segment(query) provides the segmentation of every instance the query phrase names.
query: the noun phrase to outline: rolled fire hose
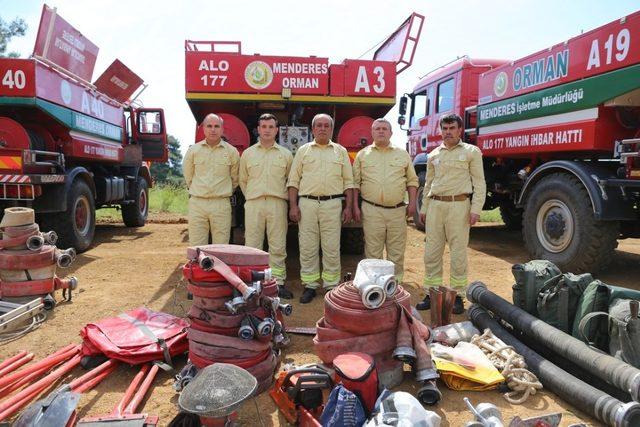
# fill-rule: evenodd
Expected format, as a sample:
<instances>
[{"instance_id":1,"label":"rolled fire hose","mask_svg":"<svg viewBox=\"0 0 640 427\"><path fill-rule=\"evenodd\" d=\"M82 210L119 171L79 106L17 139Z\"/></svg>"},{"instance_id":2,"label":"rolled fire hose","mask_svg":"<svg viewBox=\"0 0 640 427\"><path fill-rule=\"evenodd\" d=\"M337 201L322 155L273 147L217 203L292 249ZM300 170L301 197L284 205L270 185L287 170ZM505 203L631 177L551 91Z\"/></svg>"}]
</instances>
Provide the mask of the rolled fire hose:
<instances>
[{"instance_id":1,"label":"rolled fire hose","mask_svg":"<svg viewBox=\"0 0 640 427\"><path fill-rule=\"evenodd\" d=\"M486 285L481 282L472 282L467 291L467 298L498 315L535 342L546 347L590 372L595 376L620 389L629 393L634 401L640 401L640 370L626 363L607 354L594 350L585 343L531 315L520 308L511 304L487 289Z\"/></svg>"},{"instance_id":2,"label":"rolled fire hose","mask_svg":"<svg viewBox=\"0 0 640 427\"><path fill-rule=\"evenodd\" d=\"M366 307L356 286L351 282L345 282L325 295L324 316L317 323L316 335L313 340L315 352L324 363L330 364L337 355L351 351L359 351L372 355L376 361L380 378L384 377L386 369L392 370L402 366L401 362L381 364L380 359L390 359L394 353L399 361L412 361L417 380L423 384L418 397L425 403L433 404L439 400L441 396L434 383L438 375L432 364L426 341L430 335L429 329L410 314L410 294L399 286L394 296L386 299L380 307L372 310ZM384 384L389 388L398 384Z\"/></svg>"},{"instance_id":3,"label":"rolled fire hose","mask_svg":"<svg viewBox=\"0 0 640 427\"><path fill-rule=\"evenodd\" d=\"M268 254L254 249L228 245L212 245L210 252L196 248L188 248L189 261L183 268L183 276L187 281L187 289L194 299L188 315L192 323L188 331L190 360L199 369L214 363L231 363L245 368L258 379L259 389L264 390L270 386L279 360L273 350L273 344L276 340L276 333L282 334L282 311L289 312L290 306L279 303L277 281L271 278L269 266L250 261L268 261ZM229 265L222 261L237 261L240 265Z\"/></svg>"},{"instance_id":4,"label":"rolled fire hose","mask_svg":"<svg viewBox=\"0 0 640 427\"><path fill-rule=\"evenodd\" d=\"M514 347L515 351L524 357L529 368L538 377L545 387L576 407L612 427L632 427L640 425L640 405L636 402L625 403L618 400L573 376L542 357L525 345L512 335L487 313L481 306L474 304L468 309L468 314L473 323L481 330L489 329L499 338L508 345Z\"/></svg>"}]
</instances>

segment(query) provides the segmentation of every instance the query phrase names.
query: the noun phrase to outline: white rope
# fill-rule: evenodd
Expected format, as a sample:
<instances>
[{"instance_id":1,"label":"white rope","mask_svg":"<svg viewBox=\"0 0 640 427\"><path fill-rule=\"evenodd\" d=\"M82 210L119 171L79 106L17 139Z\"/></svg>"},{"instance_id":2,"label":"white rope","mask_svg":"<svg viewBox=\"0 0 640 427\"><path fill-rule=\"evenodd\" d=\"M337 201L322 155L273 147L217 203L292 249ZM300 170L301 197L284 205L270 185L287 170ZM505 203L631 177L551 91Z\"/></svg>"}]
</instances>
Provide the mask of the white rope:
<instances>
[{"instance_id":1,"label":"white rope","mask_svg":"<svg viewBox=\"0 0 640 427\"><path fill-rule=\"evenodd\" d=\"M490 329L486 329L482 335L474 335L471 340L471 343L479 347L501 373L505 377L507 385L511 391L502 395L510 404L522 404L532 395L543 388L542 384L534 374L528 370L525 360L520 354L516 353L513 347L507 345L493 334Z\"/></svg>"}]
</instances>

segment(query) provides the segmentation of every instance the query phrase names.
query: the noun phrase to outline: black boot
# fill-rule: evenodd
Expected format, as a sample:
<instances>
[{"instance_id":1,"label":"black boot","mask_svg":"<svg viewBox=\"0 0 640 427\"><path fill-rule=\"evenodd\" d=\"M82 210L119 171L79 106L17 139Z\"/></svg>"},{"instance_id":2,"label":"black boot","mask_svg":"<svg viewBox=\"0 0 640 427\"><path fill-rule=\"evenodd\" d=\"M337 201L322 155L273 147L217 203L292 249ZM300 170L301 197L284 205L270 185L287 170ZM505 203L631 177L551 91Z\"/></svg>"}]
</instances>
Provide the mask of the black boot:
<instances>
[{"instance_id":1,"label":"black boot","mask_svg":"<svg viewBox=\"0 0 640 427\"><path fill-rule=\"evenodd\" d=\"M288 300L293 298L293 293L284 286L286 285L279 285L278 288L278 296L279 298Z\"/></svg>"},{"instance_id":2,"label":"black boot","mask_svg":"<svg viewBox=\"0 0 640 427\"><path fill-rule=\"evenodd\" d=\"M465 309L464 305L464 301L460 296L456 296L452 310L453 314L460 314L464 313Z\"/></svg>"},{"instance_id":3,"label":"black boot","mask_svg":"<svg viewBox=\"0 0 640 427\"><path fill-rule=\"evenodd\" d=\"M431 303L429 294L427 294L422 301L417 304L416 307L417 310L429 310L430 308Z\"/></svg>"},{"instance_id":4,"label":"black boot","mask_svg":"<svg viewBox=\"0 0 640 427\"><path fill-rule=\"evenodd\" d=\"M314 289L305 287L304 291L302 295L299 300L300 303L305 304L310 303L316 295L316 290Z\"/></svg>"}]
</instances>

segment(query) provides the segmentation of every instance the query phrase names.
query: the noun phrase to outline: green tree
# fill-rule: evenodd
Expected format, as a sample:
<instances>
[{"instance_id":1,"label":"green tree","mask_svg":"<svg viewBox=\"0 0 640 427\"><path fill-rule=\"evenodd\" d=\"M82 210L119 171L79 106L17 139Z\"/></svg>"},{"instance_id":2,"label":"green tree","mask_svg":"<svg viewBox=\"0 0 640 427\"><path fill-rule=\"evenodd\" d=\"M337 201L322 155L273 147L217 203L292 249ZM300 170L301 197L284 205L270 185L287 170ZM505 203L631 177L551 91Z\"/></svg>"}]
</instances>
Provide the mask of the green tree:
<instances>
[{"instance_id":1,"label":"green tree","mask_svg":"<svg viewBox=\"0 0 640 427\"><path fill-rule=\"evenodd\" d=\"M168 135L168 146L169 154L167 163L153 163L151 167L151 175L156 182L163 184L182 185L184 182L182 171L182 155L180 151L180 143L178 139L171 135Z\"/></svg>"},{"instance_id":2,"label":"green tree","mask_svg":"<svg viewBox=\"0 0 640 427\"><path fill-rule=\"evenodd\" d=\"M18 36L24 36L27 28L27 26L24 20L20 18L16 18L10 22L5 22L0 16L0 57L19 57L19 53L15 52L10 52L7 54L6 52L8 44L13 37Z\"/></svg>"}]
</instances>

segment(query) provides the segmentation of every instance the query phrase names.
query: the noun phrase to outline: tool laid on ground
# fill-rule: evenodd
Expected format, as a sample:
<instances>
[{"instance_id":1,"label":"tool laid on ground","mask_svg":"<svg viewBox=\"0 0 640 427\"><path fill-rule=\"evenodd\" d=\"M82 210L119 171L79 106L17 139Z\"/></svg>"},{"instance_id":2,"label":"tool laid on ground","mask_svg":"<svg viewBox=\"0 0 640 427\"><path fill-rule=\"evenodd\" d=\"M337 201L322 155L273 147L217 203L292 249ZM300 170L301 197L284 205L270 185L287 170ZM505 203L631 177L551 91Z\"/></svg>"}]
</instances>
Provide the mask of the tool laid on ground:
<instances>
[{"instance_id":1,"label":"tool laid on ground","mask_svg":"<svg viewBox=\"0 0 640 427\"><path fill-rule=\"evenodd\" d=\"M14 340L40 326L46 319L45 305L43 298L37 298L25 303L15 303L4 301L0 301L0 343Z\"/></svg>"},{"instance_id":2,"label":"tool laid on ground","mask_svg":"<svg viewBox=\"0 0 640 427\"><path fill-rule=\"evenodd\" d=\"M146 414L136 414L135 412L142 401L154 380L156 375L161 367L156 363L143 365L127 389L121 400L111 413L105 416L83 418L77 424L77 426L84 427L148 427L158 425L158 417Z\"/></svg>"},{"instance_id":3,"label":"tool laid on ground","mask_svg":"<svg viewBox=\"0 0 640 427\"><path fill-rule=\"evenodd\" d=\"M48 358L47 363L37 363L27 368L33 372L38 372L38 375L45 371L39 369L48 365L48 369L60 362L64 361L61 365L47 375L11 396L0 403L0 421L7 419L19 411L53 384L80 364L81 356L79 353L79 346L73 346L67 351L59 354L55 357ZM13 387L20 376L16 375L10 375L0 380L0 383L5 382L7 386Z\"/></svg>"},{"instance_id":4,"label":"tool laid on ground","mask_svg":"<svg viewBox=\"0 0 640 427\"><path fill-rule=\"evenodd\" d=\"M44 427L71 426L75 425L76 419L76 409L81 393L90 390L98 384L114 371L117 367L119 362L114 360L108 360L99 366L67 384L60 387L51 393L45 398L36 402L28 407L14 423L12 427Z\"/></svg>"},{"instance_id":5,"label":"tool laid on ground","mask_svg":"<svg viewBox=\"0 0 640 427\"><path fill-rule=\"evenodd\" d=\"M199 416L201 425L208 426L226 426L237 417L236 411L242 403L251 397L257 389L258 383L255 377L246 370L235 365L222 363L216 363L202 369L190 383L186 385L179 398L178 403L182 411Z\"/></svg>"},{"instance_id":6,"label":"tool laid on ground","mask_svg":"<svg viewBox=\"0 0 640 427\"><path fill-rule=\"evenodd\" d=\"M325 370L318 367L304 367L281 372L269 393L283 415L289 423L300 426L320 426L318 420L324 408L323 390L330 390L333 386L333 381L330 374Z\"/></svg>"}]
</instances>

